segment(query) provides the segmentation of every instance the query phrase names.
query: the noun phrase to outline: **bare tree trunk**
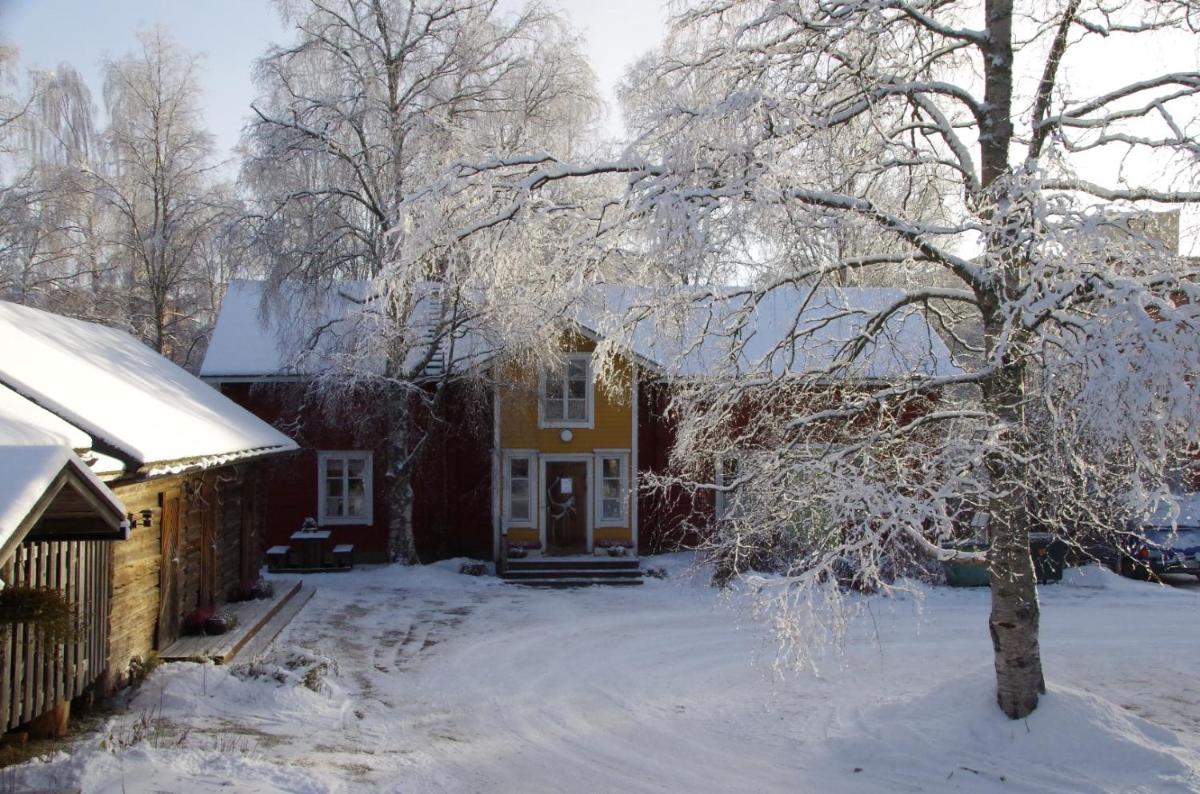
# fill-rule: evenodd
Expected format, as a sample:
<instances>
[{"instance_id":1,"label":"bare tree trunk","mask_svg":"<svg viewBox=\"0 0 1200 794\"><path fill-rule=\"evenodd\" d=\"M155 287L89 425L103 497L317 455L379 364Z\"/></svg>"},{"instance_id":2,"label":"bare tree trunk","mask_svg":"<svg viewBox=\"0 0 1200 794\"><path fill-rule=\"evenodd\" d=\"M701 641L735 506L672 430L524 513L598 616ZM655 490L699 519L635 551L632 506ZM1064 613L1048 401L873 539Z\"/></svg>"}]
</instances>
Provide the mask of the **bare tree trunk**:
<instances>
[{"instance_id":1,"label":"bare tree trunk","mask_svg":"<svg viewBox=\"0 0 1200 794\"><path fill-rule=\"evenodd\" d=\"M391 387L387 399L388 442L387 447L389 523L388 528L388 551L390 561L416 565L419 561L412 526L413 499L412 468L409 461L410 448L411 419L408 402L408 396L403 389Z\"/></svg>"},{"instance_id":2,"label":"bare tree trunk","mask_svg":"<svg viewBox=\"0 0 1200 794\"><path fill-rule=\"evenodd\" d=\"M1040 611L1035 573L1030 548L1029 475L1022 461L1029 445L1024 435L1025 367L1013 361L984 383L983 398L986 406L1001 424L1006 435L987 456L986 463L993 490L989 505L991 611L989 622L997 681L997 702L1010 719L1020 719L1033 712L1045 687L1040 657L1039 632ZM989 324L989 336L1000 332L993 315Z\"/></svg>"},{"instance_id":3,"label":"bare tree trunk","mask_svg":"<svg viewBox=\"0 0 1200 794\"><path fill-rule=\"evenodd\" d=\"M1012 499L1000 495L993 498L992 541L989 553L992 601L989 625L994 651L994 661L997 679L997 702L1010 719L1020 719L1033 712L1045 687L1040 658L1039 631L1040 610L1033 564L1029 547L1029 530L1020 507L1012 504Z\"/></svg>"},{"instance_id":4,"label":"bare tree trunk","mask_svg":"<svg viewBox=\"0 0 1200 794\"><path fill-rule=\"evenodd\" d=\"M166 310L164 302L159 296L155 296L152 302L154 314L154 333L155 351L161 355L168 356L166 341Z\"/></svg>"},{"instance_id":5,"label":"bare tree trunk","mask_svg":"<svg viewBox=\"0 0 1200 794\"><path fill-rule=\"evenodd\" d=\"M996 440L985 461L991 483L989 564L992 601L989 625L994 651L998 705L1009 718L1021 719L1034 711L1045 688L1040 658L1038 593L1029 544L1029 473L1022 462L1029 446L1025 428L1025 365L1011 356L1022 354L1023 344L1016 331L1006 344L1008 351L999 370L982 384L984 403L1005 437ZM1013 77L1012 0L986 0L985 100L980 121L981 181L994 205L984 210L996 229L987 248L1000 259L1002 280L976 288L990 353L1007 332L1000 306L1018 297L1024 263L1016 252L1019 246L1009 219L1021 210L1013 206L1007 182L1011 179L1009 152L1013 136L1012 109Z\"/></svg>"}]
</instances>

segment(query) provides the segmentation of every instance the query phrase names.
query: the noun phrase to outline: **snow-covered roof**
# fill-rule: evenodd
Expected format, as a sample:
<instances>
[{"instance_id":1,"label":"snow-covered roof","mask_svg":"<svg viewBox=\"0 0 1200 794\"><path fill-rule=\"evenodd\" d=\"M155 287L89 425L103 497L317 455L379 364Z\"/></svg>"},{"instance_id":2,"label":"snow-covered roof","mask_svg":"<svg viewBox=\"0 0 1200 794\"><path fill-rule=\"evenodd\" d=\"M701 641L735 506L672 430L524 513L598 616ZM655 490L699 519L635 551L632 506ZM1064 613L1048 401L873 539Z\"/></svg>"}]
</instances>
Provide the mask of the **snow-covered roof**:
<instances>
[{"instance_id":1,"label":"snow-covered roof","mask_svg":"<svg viewBox=\"0 0 1200 794\"><path fill-rule=\"evenodd\" d=\"M287 313L263 313L266 282L251 280L232 280L228 286L200 372L201 377L215 379L309 376L342 368L383 373L384 360L381 351L388 333L374 327L386 321L367 298L370 290L366 282L344 282L317 295L293 282L279 286L278 304L287 307ZM409 364L416 366L424 360L429 348L423 334L427 331L435 332L441 313L434 289L421 289L411 319L417 342L406 346ZM453 348L454 365L464 370L489 357L492 347L478 334L456 329Z\"/></svg>"},{"instance_id":2,"label":"snow-covered roof","mask_svg":"<svg viewBox=\"0 0 1200 794\"><path fill-rule=\"evenodd\" d=\"M292 440L123 331L0 301L0 383L79 431L94 445L137 464L147 476L221 464L245 457L297 448ZM71 450L84 439L77 435L66 442Z\"/></svg>"},{"instance_id":3,"label":"snow-covered roof","mask_svg":"<svg viewBox=\"0 0 1200 794\"><path fill-rule=\"evenodd\" d=\"M782 286L760 293L746 290L696 291L694 299L676 288L665 298L652 290L610 286L590 289L577 313L580 323L604 337L624 323L640 317L632 334L625 334L636 354L675 375L684 377L804 374L822 374L845 359L844 348L864 334L868 322L877 314L901 303L905 293L897 289L852 287L814 290L804 286ZM918 310L907 307L896 310L847 365L830 372L832 377L877 380L946 376L960 372L943 340Z\"/></svg>"},{"instance_id":4,"label":"snow-covered roof","mask_svg":"<svg viewBox=\"0 0 1200 794\"><path fill-rule=\"evenodd\" d=\"M88 486L94 497L109 508L110 516L118 520L126 512L121 502L74 451L74 446L79 440L80 432L68 424L43 415L36 406L21 404L22 400L7 390L0 390L0 547L4 547L37 507L64 469L69 469Z\"/></svg>"},{"instance_id":5,"label":"snow-covered roof","mask_svg":"<svg viewBox=\"0 0 1200 794\"><path fill-rule=\"evenodd\" d=\"M58 443L76 451L90 450L93 445L92 438L82 430L41 407L7 387L0 385L0 419L4 419L11 423L17 423L41 430L43 435L53 436Z\"/></svg>"},{"instance_id":6,"label":"snow-covered roof","mask_svg":"<svg viewBox=\"0 0 1200 794\"><path fill-rule=\"evenodd\" d=\"M813 291L804 287L782 287L753 298L745 293L706 294L692 302L675 287L668 296L646 288L604 285L588 288L581 299L561 317L546 316L546 322L567 318L597 336L630 339L633 353L656 368L680 376L805 373L824 372L844 345L862 332L871 314L897 302L904 294L896 289L846 288ZM376 318L362 310L363 283L350 283L326 292L314 308L298 293L282 301L289 306L308 306L285 319L263 313L265 282L236 280L230 284L201 371L202 378L262 378L314 374L361 350L337 348L340 340L372 339L358 324L374 322ZM836 377L880 379L950 375L959 371L942 339L917 309L903 308L896 312L855 359L852 367L832 373ZM492 354L485 330L472 329L456 338L455 365L478 363ZM314 330L340 327L344 332L330 334L315 355L300 356ZM632 318L639 318L632 334L623 331Z\"/></svg>"}]
</instances>

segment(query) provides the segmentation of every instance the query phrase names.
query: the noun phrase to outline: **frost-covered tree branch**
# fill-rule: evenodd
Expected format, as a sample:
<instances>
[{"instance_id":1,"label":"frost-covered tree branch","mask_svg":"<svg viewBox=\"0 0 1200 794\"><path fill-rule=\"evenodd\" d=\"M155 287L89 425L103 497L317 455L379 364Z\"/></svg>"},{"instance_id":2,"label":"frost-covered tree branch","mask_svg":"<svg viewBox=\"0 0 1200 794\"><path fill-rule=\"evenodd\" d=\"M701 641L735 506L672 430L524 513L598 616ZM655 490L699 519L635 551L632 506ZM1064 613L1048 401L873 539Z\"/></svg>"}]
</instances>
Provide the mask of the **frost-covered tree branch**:
<instances>
[{"instance_id":1,"label":"frost-covered tree branch","mask_svg":"<svg viewBox=\"0 0 1200 794\"><path fill-rule=\"evenodd\" d=\"M622 160L569 164L559 159L491 159L445 176L430 193L411 192L410 214L451 198L460 207L475 191L491 200L445 226L444 238L462 241L565 220L579 206L557 191L581 181L614 190L595 225L576 276L581 296L592 281L618 281L644 290L607 320L600 356L636 348L649 327L676 351L676 367L667 367L668 412L677 425L672 474L655 477L660 486L718 495L725 508L706 538L722 578L754 572L761 596L794 651L817 602L838 604L845 587L884 590L925 569L922 559L958 556L955 544L987 525L998 704L1014 719L1032 712L1043 689L1030 532L1047 531L1073 542L1092 531L1116 532L1170 489L1172 470L1200 441L1193 418L1200 407L1197 267L1179 253L1171 217L1150 214L1196 202L1196 95L1194 10L1190 5L1059 0L1049 6L1012 0L877 2L696 0L683 6L664 50L636 66L623 89L634 140ZM1131 69L1117 86L1086 70L1086 59L1150 42L1181 58L1158 74ZM703 375L687 367L706 348L695 339L719 339L719 352ZM592 266L618 255L624 270Z\"/></svg>"}]
</instances>

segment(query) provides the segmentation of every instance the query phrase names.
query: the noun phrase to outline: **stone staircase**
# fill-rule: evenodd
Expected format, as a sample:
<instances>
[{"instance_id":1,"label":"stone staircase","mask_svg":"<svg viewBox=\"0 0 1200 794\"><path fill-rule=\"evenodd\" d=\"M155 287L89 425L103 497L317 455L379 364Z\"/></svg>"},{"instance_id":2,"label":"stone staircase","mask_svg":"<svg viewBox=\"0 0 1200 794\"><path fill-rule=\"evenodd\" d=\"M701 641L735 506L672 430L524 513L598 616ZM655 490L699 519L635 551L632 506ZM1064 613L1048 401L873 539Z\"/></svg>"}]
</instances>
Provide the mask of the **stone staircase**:
<instances>
[{"instance_id":1,"label":"stone staircase","mask_svg":"<svg viewBox=\"0 0 1200 794\"><path fill-rule=\"evenodd\" d=\"M502 578L509 583L531 586L559 588L588 586L595 585L635 586L643 584L639 558L579 556L575 557L555 557L516 559L508 560Z\"/></svg>"}]
</instances>

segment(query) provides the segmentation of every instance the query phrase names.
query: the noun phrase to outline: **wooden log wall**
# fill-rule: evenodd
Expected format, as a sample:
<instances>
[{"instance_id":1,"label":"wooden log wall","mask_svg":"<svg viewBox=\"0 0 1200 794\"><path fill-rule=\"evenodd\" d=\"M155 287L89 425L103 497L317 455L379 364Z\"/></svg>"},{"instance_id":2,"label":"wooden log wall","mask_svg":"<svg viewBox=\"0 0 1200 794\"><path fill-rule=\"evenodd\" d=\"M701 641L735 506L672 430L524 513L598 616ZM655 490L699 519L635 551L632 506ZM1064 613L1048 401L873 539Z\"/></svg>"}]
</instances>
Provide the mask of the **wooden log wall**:
<instances>
[{"instance_id":1,"label":"wooden log wall","mask_svg":"<svg viewBox=\"0 0 1200 794\"><path fill-rule=\"evenodd\" d=\"M113 489L133 518L129 539L113 545L113 586L110 613L111 632L108 653L109 665L103 688L110 690L126 682L131 658L138 657L144 659L155 647L159 602L159 580L162 562L160 539L162 515L161 494L178 493L180 488L178 478L166 478L127 485L118 485ZM149 526L144 526L142 510L149 511Z\"/></svg>"},{"instance_id":2,"label":"wooden log wall","mask_svg":"<svg viewBox=\"0 0 1200 794\"><path fill-rule=\"evenodd\" d=\"M182 626L184 618L199 606L223 603L235 596L241 584L243 569L257 571L261 555L257 539L262 537L261 484L260 463L248 463L197 474L172 476L128 484L115 484L114 491L137 520L128 541L115 544L113 569L112 627L106 688L111 689L126 683L130 661L160 649L175 639L174 626ZM179 559L165 575L175 577L178 604L161 604L161 589L163 581L162 538L163 505L170 499L179 499ZM160 630L160 609L173 610L176 618L169 632ZM248 533L247 557L243 557L243 520L254 522ZM148 511L150 526L144 526L143 511Z\"/></svg>"},{"instance_id":3,"label":"wooden log wall","mask_svg":"<svg viewBox=\"0 0 1200 794\"><path fill-rule=\"evenodd\" d=\"M3 568L3 580L13 586L49 588L60 590L75 608L81 620L78 634L74 641L64 643L47 641L36 628L25 624L7 627L0 648L3 652L0 662L0 718L6 731L15 728L84 692L104 671L107 660L108 622L110 591L110 541L28 541L21 544Z\"/></svg>"}]
</instances>

